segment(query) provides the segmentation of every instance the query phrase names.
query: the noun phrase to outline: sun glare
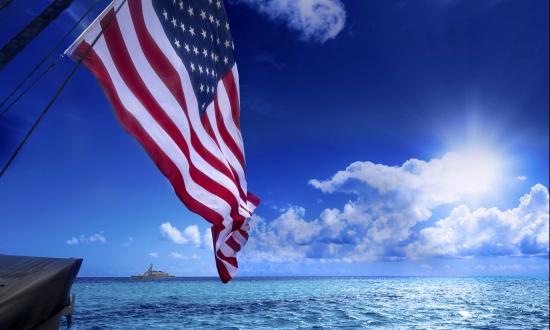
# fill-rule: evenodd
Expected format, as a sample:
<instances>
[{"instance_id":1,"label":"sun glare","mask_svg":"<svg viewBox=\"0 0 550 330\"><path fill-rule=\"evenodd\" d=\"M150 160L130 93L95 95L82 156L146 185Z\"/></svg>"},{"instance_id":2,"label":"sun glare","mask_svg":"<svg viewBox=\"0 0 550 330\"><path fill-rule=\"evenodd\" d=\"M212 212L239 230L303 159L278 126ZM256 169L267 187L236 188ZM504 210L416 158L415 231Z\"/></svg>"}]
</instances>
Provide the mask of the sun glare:
<instances>
[{"instance_id":1,"label":"sun glare","mask_svg":"<svg viewBox=\"0 0 550 330\"><path fill-rule=\"evenodd\" d=\"M493 190L502 176L503 168L503 162L501 158L487 150L478 148L470 148L451 153L448 157L452 157L454 171L451 174L450 183L456 190L466 194L478 195Z\"/></svg>"},{"instance_id":2,"label":"sun glare","mask_svg":"<svg viewBox=\"0 0 550 330\"><path fill-rule=\"evenodd\" d=\"M505 131L499 123L493 119L482 118L475 107L464 109L465 116L463 120L459 120L448 124L446 129L440 132L441 148L438 152L445 155L446 165L441 183L446 185L450 192L462 196L472 203L489 198L494 203L501 195L502 188L509 184L509 178L517 176L517 166L519 161L517 152L510 152L513 150L510 138L505 135Z\"/></svg>"}]
</instances>

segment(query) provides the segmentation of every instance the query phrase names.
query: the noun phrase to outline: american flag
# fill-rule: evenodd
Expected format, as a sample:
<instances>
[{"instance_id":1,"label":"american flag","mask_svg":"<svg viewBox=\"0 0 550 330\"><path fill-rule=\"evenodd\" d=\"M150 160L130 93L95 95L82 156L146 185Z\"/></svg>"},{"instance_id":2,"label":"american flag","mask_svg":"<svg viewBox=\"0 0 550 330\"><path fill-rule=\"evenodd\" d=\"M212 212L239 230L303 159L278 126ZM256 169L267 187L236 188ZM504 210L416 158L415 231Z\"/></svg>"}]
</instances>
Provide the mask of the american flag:
<instances>
[{"instance_id":1,"label":"american flag","mask_svg":"<svg viewBox=\"0 0 550 330\"><path fill-rule=\"evenodd\" d=\"M234 56L234 46L224 5L222 0L114 0L65 52L76 60L80 60L96 77L110 101L121 124L145 149L160 170L170 181L177 195L188 208L211 223L216 266L221 280L225 283L231 279L238 267L236 254L248 240L249 220L259 200L247 190L244 150L239 121L240 111L239 78Z\"/></svg>"}]
</instances>

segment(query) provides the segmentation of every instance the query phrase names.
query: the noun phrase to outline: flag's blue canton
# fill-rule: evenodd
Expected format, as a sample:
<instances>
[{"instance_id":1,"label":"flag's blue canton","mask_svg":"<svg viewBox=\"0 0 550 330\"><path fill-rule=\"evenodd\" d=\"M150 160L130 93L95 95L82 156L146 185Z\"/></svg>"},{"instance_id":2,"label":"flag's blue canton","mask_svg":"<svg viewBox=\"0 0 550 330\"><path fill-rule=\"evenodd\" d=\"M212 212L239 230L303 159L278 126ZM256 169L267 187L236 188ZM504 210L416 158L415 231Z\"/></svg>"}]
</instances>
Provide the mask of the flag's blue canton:
<instances>
[{"instance_id":1,"label":"flag's blue canton","mask_svg":"<svg viewBox=\"0 0 550 330\"><path fill-rule=\"evenodd\" d=\"M199 106L201 114L205 111L207 106L213 101L217 87L217 83L232 67L234 63L233 51L234 47L224 6L223 0L154 0L153 5L166 34L188 71Z\"/></svg>"}]
</instances>

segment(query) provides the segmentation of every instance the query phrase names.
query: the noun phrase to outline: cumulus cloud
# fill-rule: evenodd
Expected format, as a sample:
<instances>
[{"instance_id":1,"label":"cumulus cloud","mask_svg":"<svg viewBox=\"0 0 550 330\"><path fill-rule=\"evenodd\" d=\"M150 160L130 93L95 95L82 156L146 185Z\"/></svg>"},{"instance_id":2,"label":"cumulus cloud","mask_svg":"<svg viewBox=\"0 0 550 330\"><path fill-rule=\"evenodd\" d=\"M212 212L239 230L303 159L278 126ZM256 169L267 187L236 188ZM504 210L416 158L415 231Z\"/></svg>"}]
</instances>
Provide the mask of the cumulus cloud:
<instances>
[{"instance_id":1,"label":"cumulus cloud","mask_svg":"<svg viewBox=\"0 0 550 330\"><path fill-rule=\"evenodd\" d=\"M177 244L184 244L191 243L197 246L201 246L201 240L200 233L199 229L197 225L191 225L185 228L183 232L179 230L169 222L161 224L160 229L161 234Z\"/></svg>"},{"instance_id":2,"label":"cumulus cloud","mask_svg":"<svg viewBox=\"0 0 550 330\"><path fill-rule=\"evenodd\" d=\"M200 233L198 226L194 225L189 226L184 229L184 234L193 245L199 246L201 242Z\"/></svg>"},{"instance_id":3,"label":"cumulus cloud","mask_svg":"<svg viewBox=\"0 0 550 330\"><path fill-rule=\"evenodd\" d=\"M243 255L248 258L276 262L289 261L303 258L307 253L310 247L319 233L320 227L318 220L308 221L304 220L305 209L300 207L291 207L284 213L274 220L269 222L260 216L254 215L250 222L251 226L251 235Z\"/></svg>"},{"instance_id":4,"label":"cumulus cloud","mask_svg":"<svg viewBox=\"0 0 550 330\"><path fill-rule=\"evenodd\" d=\"M480 155L478 151L468 151L464 152L449 152L442 157L426 161L411 158L400 166L390 166L368 162L354 162L344 170L336 173L331 179L325 180L312 179L308 182L314 187L326 193L331 193L338 191L360 195L365 193L367 189L372 190L381 195L389 195L393 193L403 194L406 199L414 199L416 204L424 211L440 205L456 202L466 195L482 193L490 189L497 179L499 168L499 160L486 156Z\"/></svg>"},{"instance_id":5,"label":"cumulus cloud","mask_svg":"<svg viewBox=\"0 0 550 330\"><path fill-rule=\"evenodd\" d=\"M422 229L420 233L420 239L407 247L408 254L412 256L468 256L491 255L525 255L548 254L549 246L549 198L548 189L540 183L531 188L530 192L521 197L519 204L516 208L503 211L496 208L480 208L472 211L466 205L455 207L449 216L436 222L435 226Z\"/></svg>"},{"instance_id":6,"label":"cumulus cloud","mask_svg":"<svg viewBox=\"0 0 550 330\"><path fill-rule=\"evenodd\" d=\"M190 256L185 256L177 252L172 252L168 255L171 257L177 259L183 259L187 260L189 259L196 260L201 258L196 254L194 254Z\"/></svg>"},{"instance_id":7,"label":"cumulus cloud","mask_svg":"<svg viewBox=\"0 0 550 330\"><path fill-rule=\"evenodd\" d=\"M147 254L149 255L149 256L154 258L158 258L159 256L158 252L151 252Z\"/></svg>"},{"instance_id":8,"label":"cumulus cloud","mask_svg":"<svg viewBox=\"0 0 550 330\"><path fill-rule=\"evenodd\" d=\"M236 2L244 3L260 12L262 14L275 21L280 21L285 23L291 29L299 32L304 39L323 43L336 37L344 27L346 19L346 12L342 1L338 0L236 0Z\"/></svg>"},{"instance_id":9,"label":"cumulus cloud","mask_svg":"<svg viewBox=\"0 0 550 330\"><path fill-rule=\"evenodd\" d=\"M86 235L82 234L77 237L74 236L68 240L65 241L66 244L71 245L75 245L93 243L99 243L103 244L106 243L106 238L103 231L101 231L101 232L90 235Z\"/></svg>"},{"instance_id":10,"label":"cumulus cloud","mask_svg":"<svg viewBox=\"0 0 550 330\"><path fill-rule=\"evenodd\" d=\"M201 244L201 248L206 249L213 251L213 247L212 234L211 229L207 228L204 233L202 239Z\"/></svg>"},{"instance_id":11,"label":"cumulus cloud","mask_svg":"<svg viewBox=\"0 0 550 330\"><path fill-rule=\"evenodd\" d=\"M548 254L548 189L542 185L536 185L522 198L518 207L502 211L495 208L489 209L481 208L473 210L462 204L469 197L482 193L494 187L497 164L492 164L490 158L481 163L471 161L471 155L448 153L442 157L426 161L411 159L399 166L390 166L368 162L356 162L326 180L311 180L310 184L325 193L344 193L353 197L341 208L328 208L312 218L308 218L304 208L295 206L288 209L271 222L256 215L251 222L252 231L247 248L243 251L249 258L280 262L301 260L307 258L348 262L379 259L398 260L414 257L427 256L533 255ZM457 205L448 217L431 224L433 211L445 205Z\"/></svg>"}]
</instances>

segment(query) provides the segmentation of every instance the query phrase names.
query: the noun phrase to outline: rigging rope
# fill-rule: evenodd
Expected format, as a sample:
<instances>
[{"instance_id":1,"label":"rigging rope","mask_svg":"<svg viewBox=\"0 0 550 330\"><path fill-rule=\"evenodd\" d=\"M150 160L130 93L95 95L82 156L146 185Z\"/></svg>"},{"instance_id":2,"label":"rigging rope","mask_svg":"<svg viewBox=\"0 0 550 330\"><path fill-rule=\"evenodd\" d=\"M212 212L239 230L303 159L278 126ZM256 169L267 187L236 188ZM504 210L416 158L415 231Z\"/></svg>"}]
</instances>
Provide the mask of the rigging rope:
<instances>
[{"instance_id":1,"label":"rigging rope","mask_svg":"<svg viewBox=\"0 0 550 330\"><path fill-rule=\"evenodd\" d=\"M56 92L42 111L12 154L0 172L0 179L3 176L20 151L27 141L34 130L51 107L57 99L70 80L74 75L84 59L86 58L104 32L110 25L118 13L121 8L128 0L123 0L119 6L115 9L114 15L111 15L109 19L90 45L86 50L82 56L80 56L76 64L62 83L58 88Z\"/></svg>"},{"instance_id":2,"label":"rigging rope","mask_svg":"<svg viewBox=\"0 0 550 330\"><path fill-rule=\"evenodd\" d=\"M51 63L46 69L29 84L22 93L19 94L5 109L0 112L0 116L1 116L8 112L12 107L14 105L30 90L31 90L33 86L45 76L51 69L55 67L56 63Z\"/></svg>"},{"instance_id":3,"label":"rigging rope","mask_svg":"<svg viewBox=\"0 0 550 330\"><path fill-rule=\"evenodd\" d=\"M59 47L60 47L65 40L80 24L84 19L101 0L95 0L84 13L62 37L48 52L39 62L37 62L33 68L23 79L4 99L0 104L0 111L2 108L24 85ZM57 58L57 60L45 69L45 70L27 89L17 96L16 101L12 102L7 108L0 112L0 117L4 114L22 97L27 93L34 84L44 76L46 72L50 71L52 69L52 65L54 66L58 64L60 58Z\"/></svg>"},{"instance_id":4,"label":"rigging rope","mask_svg":"<svg viewBox=\"0 0 550 330\"><path fill-rule=\"evenodd\" d=\"M4 45L0 51L0 71L7 64L23 49L45 28L67 8L71 4L73 0L55 0L47 7L27 25L14 37Z\"/></svg>"},{"instance_id":5,"label":"rigging rope","mask_svg":"<svg viewBox=\"0 0 550 330\"><path fill-rule=\"evenodd\" d=\"M0 10L1 10L8 6L13 0L4 0L0 2Z\"/></svg>"}]
</instances>

